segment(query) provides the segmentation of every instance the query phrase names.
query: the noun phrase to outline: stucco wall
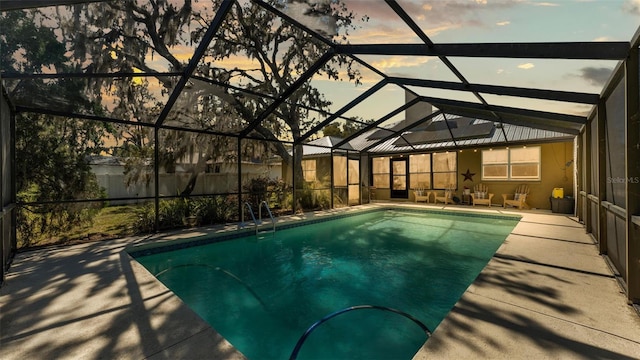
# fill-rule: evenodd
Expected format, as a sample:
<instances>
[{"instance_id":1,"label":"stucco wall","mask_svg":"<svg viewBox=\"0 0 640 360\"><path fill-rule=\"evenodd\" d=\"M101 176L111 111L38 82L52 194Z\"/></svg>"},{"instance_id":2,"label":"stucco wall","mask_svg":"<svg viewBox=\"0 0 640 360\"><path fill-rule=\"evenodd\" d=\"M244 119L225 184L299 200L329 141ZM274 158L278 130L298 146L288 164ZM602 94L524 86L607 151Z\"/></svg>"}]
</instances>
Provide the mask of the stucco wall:
<instances>
[{"instance_id":1,"label":"stucco wall","mask_svg":"<svg viewBox=\"0 0 640 360\"><path fill-rule=\"evenodd\" d=\"M475 173L472 181L463 181L464 177L460 176L458 180L459 193L464 186L471 188L478 183L484 183L489 187L489 191L494 194L492 204L502 205L502 194L512 194L517 186L521 184L527 184L531 190L526 202L531 208L550 209L549 197L555 187L564 188L564 196L573 196L574 181L573 176L574 167L573 162L567 168L566 164L573 159L573 142L551 143L531 146L541 146L541 181L481 181L481 148L476 151L470 150L464 150L458 154L458 174L464 174L468 168L471 173Z\"/></svg>"},{"instance_id":2,"label":"stucco wall","mask_svg":"<svg viewBox=\"0 0 640 360\"><path fill-rule=\"evenodd\" d=\"M554 188L560 187L564 189L564 196L573 196L574 186L573 174L574 170L573 157L573 141L568 141L544 144L531 144L527 146L541 146L541 180L537 181L482 181L481 176L481 151L489 148L465 149L458 153L458 185L457 196L461 195L464 185L471 189L477 184L482 183L486 184L494 195L492 203L498 206L502 206L502 194L513 194L516 187L521 184L529 185L530 193L526 203L532 208L543 209L550 209L549 198ZM376 200L389 200L389 189L376 189ZM462 175L468 170L476 175L472 176L473 181L467 180ZM414 201L413 193L410 191L409 200ZM569 166L565 165L570 162Z\"/></svg>"}]
</instances>

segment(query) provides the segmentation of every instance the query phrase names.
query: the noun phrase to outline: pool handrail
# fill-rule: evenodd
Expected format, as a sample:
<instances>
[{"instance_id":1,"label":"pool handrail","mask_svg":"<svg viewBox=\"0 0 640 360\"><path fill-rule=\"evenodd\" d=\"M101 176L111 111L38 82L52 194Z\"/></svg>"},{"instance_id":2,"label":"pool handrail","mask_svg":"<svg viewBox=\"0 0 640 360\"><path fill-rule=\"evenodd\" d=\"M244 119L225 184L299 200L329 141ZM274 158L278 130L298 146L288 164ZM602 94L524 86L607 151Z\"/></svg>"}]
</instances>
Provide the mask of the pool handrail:
<instances>
[{"instance_id":1,"label":"pool handrail","mask_svg":"<svg viewBox=\"0 0 640 360\"><path fill-rule=\"evenodd\" d=\"M270 232L275 233L275 220L267 202L263 200L259 205L259 215L257 220L251 206L249 202L245 202L242 208L241 217L241 221L239 225L239 229L246 227L245 218L245 207L249 209L249 212L254 223L256 236L259 232L258 226L262 224L262 209L263 204L271 220L272 224L272 229L263 232Z\"/></svg>"},{"instance_id":2,"label":"pool handrail","mask_svg":"<svg viewBox=\"0 0 640 360\"><path fill-rule=\"evenodd\" d=\"M421 321L409 314L396 309L383 306L373 305L358 305L345 308L332 313L326 316L312 324L299 339L295 346L289 359L290 360L295 360L303 344L307 338L318 326L332 318L342 314L353 310L368 309L372 309L388 311L401 315L409 319L418 325L426 334L427 338L431 336L431 332L426 325L424 325Z\"/></svg>"},{"instance_id":3,"label":"pool handrail","mask_svg":"<svg viewBox=\"0 0 640 360\"><path fill-rule=\"evenodd\" d=\"M264 204L264 206L271 220L272 224L272 232L275 232L275 220L267 202L268 201L263 201L260 203L259 210L259 215L260 223L262 220L262 208ZM256 234L257 232L257 227L256 229Z\"/></svg>"}]
</instances>

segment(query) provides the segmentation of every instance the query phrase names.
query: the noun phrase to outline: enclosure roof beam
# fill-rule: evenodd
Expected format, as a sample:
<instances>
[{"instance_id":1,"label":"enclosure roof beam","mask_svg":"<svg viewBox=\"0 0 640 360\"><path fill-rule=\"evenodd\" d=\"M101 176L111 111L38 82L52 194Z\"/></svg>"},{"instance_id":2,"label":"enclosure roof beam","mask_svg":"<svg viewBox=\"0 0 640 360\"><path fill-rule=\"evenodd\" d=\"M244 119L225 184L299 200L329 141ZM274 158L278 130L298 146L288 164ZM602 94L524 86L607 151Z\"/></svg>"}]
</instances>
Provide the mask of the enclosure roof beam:
<instances>
[{"instance_id":1,"label":"enclosure roof beam","mask_svg":"<svg viewBox=\"0 0 640 360\"><path fill-rule=\"evenodd\" d=\"M291 85L280 94L276 100L272 103L255 119L246 126L244 130L240 132L240 137L244 138L258 126L281 105L296 91L302 86L334 56L332 49L324 54Z\"/></svg>"},{"instance_id":2,"label":"enclosure roof beam","mask_svg":"<svg viewBox=\"0 0 640 360\"><path fill-rule=\"evenodd\" d=\"M597 104L599 100L599 95L590 93L574 92L526 88L503 86L475 84L466 84L454 82L395 77L388 77L390 83L429 88L434 88L450 90L485 93L499 95L530 98L548 100L569 102L587 104Z\"/></svg>"},{"instance_id":3,"label":"enclosure roof beam","mask_svg":"<svg viewBox=\"0 0 640 360\"><path fill-rule=\"evenodd\" d=\"M412 17L408 15L404 9L394 0L385 0L387 3L393 10L414 32L425 44L428 48L432 49L435 45L422 29L414 22ZM442 55L439 58L460 81L465 84L469 84L468 80L461 73L446 56ZM474 94L481 102L486 103L486 101L482 98L480 94L474 92Z\"/></svg>"},{"instance_id":4,"label":"enclosure roof beam","mask_svg":"<svg viewBox=\"0 0 640 360\"><path fill-rule=\"evenodd\" d=\"M387 83L386 79L383 79L375 85L344 106L335 113L323 121L316 125L296 140L296 143L301 143L320 130L341 116L349 110L356 106L370 96L386 85Z\"/></svg>"},{"instance_id":5,"label":"enclosure roof beam","mask_svg":"<svg viewBox=\"0 0 640 360\"><path fill-rule=\"evenodd\" d=\"M402 128L398 130L393 132L387 136L361 150L361 152L366 152L375 147L387 141L396 136L398 136L405 132L410 130L428 121L431 122L433 121L433 118L443 113L440 109L437 111L428 115L421 119ZM393 130L388 130L391 131Z\"/></svg>"},{"instance_id":6,"label":"enclosure roof beam","mask_svg":"<svg viewBox=\"0 0 640 360\"><path fill-rule=\"evenodd\" d=\"M457 148L457 143L455 137L452 132L451 127L445 113L443 113L444 121L446 125L448 131L455 148ZM505 139L506 141L506 138Z\"/></svg>"},{"instance_id":7,"label":"enclosure roof beam","mask_svg":"<svg viewBox=\"0 0 640 360\"><path fill-rule=\"evenodd\" d=\"M538 43L456 43L428 45L424 44L371 44L335 45L336 53L341 54L426 56L480 57L501 58L563 59L623 60L628 56L630 43L622 41L616 42L560 42Z\"/></svg>"},{"instance_id":8,"label":"enclosure roof beam","mask_svg":"<svg viewBox=\"0 0 640 360\"><path fill-rule=\"evenodd\" d=\"M394 0L384 0L392 9L413 31L427 46L432 47L434 44L430 39L418 25L414 22L412 17L408 15L400 5Z\"/></svg>"},{"instance_id":9,"label":"enclosure roof beam","mask_svg":"<svg viewBox=\"0 0 640 360\"><path fill-rule=\"evenodd\" d=\"M18 105L15 108L16 113L31 113L54 116L87 120L113 123L132 126L153 127L157 126L153 123L148 123L136 121L125 120L100 116L68 112L49 109L27 107ZM160 129L171 130L194 133L217 136L224 136L237 138L238 134L227 133L205 129L198 129L167 125L163 125L157 128ZM289 143L291 142L275 139L256 138L248 137L246 138L274 142L278 142Z\"/></svg>"},{"instance_id":10,"label":"enclosure roof beam","mask_svg":"<svg viewBox=\"0 0 640 360\"><path fill-rule=\"evenodd\" d=\"M154 127L154 123L148 123L136 121L131 121L108 117L85 114L75 113L66 111L62 111L45 108L28 107L17 105L15 108L16 113L31 113L54 116L87 120L105 122L121 124L125 125L149 127Z\"/></svg>"},{"instance_id":11,"label":"enclosure roof beam","mask_svg":"<svg viewBox=\"0 0 640 360\"><path fill-rule=\"evenodd\" d=\"M572 135L578 135L582 126L578 127L570 127L551 121L547 121L539 119L533 119L530 117L513 115L507 116L504 113L506 121L505 119L502 123L530 128L556 132ZM489 121L498 122L499 120L494 117L493 113L487 112L487 115L478 115L477 111L473 109L469 109L460 107L456 108L450 108L443 106L443 110L448 114L472 118L481 119ZM503 131L502 133L506 140L505 132ZM500 129L504 131L504 126Z\"/></svg>"},{"instance_id":12,"label":"enclosure roof beam","mask_svg":"<svg viewBox=\"0 0 640 360\"><path fill-rule=\"evenodd\" d=\"M295 19L281 11L275 7L262 0L253 0L253 2L268 11L284 19L298 28L309 34L318 40L333 48L335 44L329 40Z\"/></svg>"},{"instance_id":13,"label":"enclosure roof beam","mask_svg":"<svg viewBox=\"0 0 640 360\"><path fill-rule=\"evenodd\" d=\"M37 8L53 6L68 5L72 5L85 3L98 2L103 2L106 0L2 0L0 3L0 10L3 11L23 9L32 8Z\"/></svg>"},{"instance_id":14,"label":"enclosure roof beam","mask_svg":"<svg viewBox=\"0 0 640 360\"><path fill-rule=\"evenodd\" d=\"M197 80L213 85L219 86L227 89L231 89L237 91L241 93L274 101L278 99L278 97L270 94L266 94L255 91L226 83L197 75L194 75L190 78ZM325 114L332 114L325 110L317 108L304 104L295 104L297 107L303 108L307 110L314 111ZM284 103L289 105L293 105L292 101L285 101ZM347 120L347 119L337 114L334 118L341 118Z\"/></svg>"},{"instance_id":15,"label":"enclosure roof beam","mask_svg":"<svg viewBox=\"0 0 640 360\"><path fill-rule=\"evenodd\" d=\"M387 3L393 10L417 35L431 50L435 45L422 29L420 26L415 23L412 17L407 14L403 7L398 4L396 0L385 0ZM437 56L464 85L470 85L469 81L462 74L445 55ZM489 105L482 95L478 91L470 90L480 102L486 106ZM495 118L501 119L499 115L494 113ZM503 133L506 141L506 135L503 128Z\"/></svg>"},{"instance_id":16,"label":"enclosure roof beam","mask_svg":"<svg viewBox=\"0 0 640 360\"><path fill-rule=\"evenodd\" d=\"M423 96L422 99L436 106L440 105L458 107L503 113L508 114L519 115L546 120L551 120L583 125L586 124L587 118L583 116L574 115L533 110L509 107L502 106L490 105L488 108L482 104L453 100ZM491 119L492 121L496 121L496 119Z\"/></svg>"},{"instance_id":17,"label":"enclosure roof beam","mask_svg":"<svg viewBox=\"0 0 640 360\"><path fill-rule=\"evenodd\" d=\"M204 55L210 43L215 36L227 15L235 2L234 0L223 0L218 9L215 16L206 32L202 38L188 64L185 68L182 76L174 88L156 122L156 126L161 126L184 89L190 77L195 71L201 59Z\"/></svg>"},{"instance_id":18,"label":"enclosure roof beam","mask_svg":"<svg viewBox=\"0 0 640 360\"><path fill-rule=\"evenodd\" d=\"M144 73L124 72L107 73L84 73L80 72L72 73L25 73L3 72L0 73L0 77L4 79L49 79L72 78L112 78L117 79L122 78L145 77L161 77L182 76L183 72L150 72Z\"/></svg>"},{"instance_id":19,"label":"enclosure roof beam","mask_svg":"<svg viewBox=\"0 0 640 360\"><path fill-rule=\"evenodd\" d=\"M397 108L386 115L365 127L357 131L351 135L339 142L333 147L338 147L342 146L350 141L366 132L376 128L382 123L390 119L414 105L422 101L417 97ZM382 128L381 130L392 131L392 130Z\"/></svg>"}]
</instances>

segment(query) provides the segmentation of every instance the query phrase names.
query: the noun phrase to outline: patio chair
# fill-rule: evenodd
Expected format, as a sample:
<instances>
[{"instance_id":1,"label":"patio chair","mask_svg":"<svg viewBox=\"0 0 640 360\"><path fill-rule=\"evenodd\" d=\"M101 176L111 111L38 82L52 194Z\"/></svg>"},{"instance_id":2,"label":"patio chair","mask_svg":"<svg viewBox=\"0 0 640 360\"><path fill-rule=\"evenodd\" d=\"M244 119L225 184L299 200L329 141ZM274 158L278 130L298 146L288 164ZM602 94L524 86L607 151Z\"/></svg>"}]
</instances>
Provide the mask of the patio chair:
<instances>
[{"instance_id":1,"label":"patio chair","mask_svg":"<svg viewBox=\"0 0 640 360\"><path fill-rule=\"evenodd\" d=\"M437 192L434 196L435 200L434 204L435 203L436 204L439 202L443 202L446 206L449 202L453 204L453 199L452 199L455 189L454 185L450 185L445 188L445 189L442 196L438 196Z\"/></svg>"},{"instance_id":2,"label":"patio chair","mask_svg":"<svg viewBox=\"0 0 640 360\"><path fill-rule=\"evenodd\" d=\"M515 189L514 194L502 194L503 198L503 206L505 209L508 205L517 208L521 210L524 208L530 208L526 203L526 199L529 194L529 188L526 184L521 184Z\"/></svg>"},{"instance_id":3,"label":"patio chair","mask_svg":"<svg viewBox=\"0 0 640 360\"><path fill-rule=\"evenodd\" d=\"M428 204L429 204L430 198L432 192L421 188L419 188L413 191L414 195L415 202L424 201Z\"/></svg>"},{"instance_id":4,"label":"patio chair","mask_svg":"<svg viewBox=\"0 0 640 360\"><path fill-rule=\"evenodd\" d=\"M481 184L477 184L474 188L472 195L471 193L472 201L472 205L475 206L476 204L483 205L487 205L491 207L492 198L495 194L489 192L488 186Z\"/></svg>"}]
</instances>

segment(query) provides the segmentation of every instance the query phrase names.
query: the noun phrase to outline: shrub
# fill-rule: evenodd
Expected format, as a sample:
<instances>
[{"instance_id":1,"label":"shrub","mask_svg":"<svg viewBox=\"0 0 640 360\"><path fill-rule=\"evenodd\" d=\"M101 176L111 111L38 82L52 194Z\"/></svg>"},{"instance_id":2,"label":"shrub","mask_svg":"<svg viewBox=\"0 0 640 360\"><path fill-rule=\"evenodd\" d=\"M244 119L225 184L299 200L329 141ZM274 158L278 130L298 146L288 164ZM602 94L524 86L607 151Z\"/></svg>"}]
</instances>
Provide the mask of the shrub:
<instances>
[{"instance_id":1,"label":"shrub","mask_svg":"<svg viewBox=\"0 0 640 360\"><path fill-rule=\"evenodd\" d=\"M196 225L207 225L224 223L238 219L237 202L237 197L231 196L209 196L211 197L183 198L160 200L159 205L159 228L164 230L184 227L186 225L191 225L186 220L187 217L194 216L197 218ZM134 225L135 232L140 233L149 233L154 231L155 218L154 207L154 203L148 203L144 206L136 210L137 220Z\"/></svg>"},{"instance_id":2,"label":"shrub","mask_svg":"<svg viewBox=\"0 0 640 360\"><path fill-rule=\"evenodd\" d=\"M237 198L233 196L210 196L212 197L207 197L192 199L195 203L196 213L201 224L204 225L225 223L237 219L238 210L237 212L238 205Z\"/></svg>"},{"instance_id":3,"label":"shrub","mask_svg":"<svg viewBox=\"0 0 640 360\"><path fill-rule=\"evenodd\" d=\"M292 199L291 186L282 179L274 179L266 177L256 177L258 178L253 178L243 185L243 190L246 194L245 199L256 212L262 201L267 201L270 207L276 209L292 209Z\"/></svg>"},{"instance_id":4,"label":"shrub","mask_svg":"<svg viewBox=\"0 0 640 360\"><path fill-rule=\"evenodd\" d=\"M165 229L178 228L183 226L183 220L188 212L188 206L184 198L179 198L175 199L160 200L159 205L159 229ZM154 231L155 219L154 203L150 202L136 210L137 220L134 225L135 232L140 233L149 233Z\"/></svg>"}]
</instances>

